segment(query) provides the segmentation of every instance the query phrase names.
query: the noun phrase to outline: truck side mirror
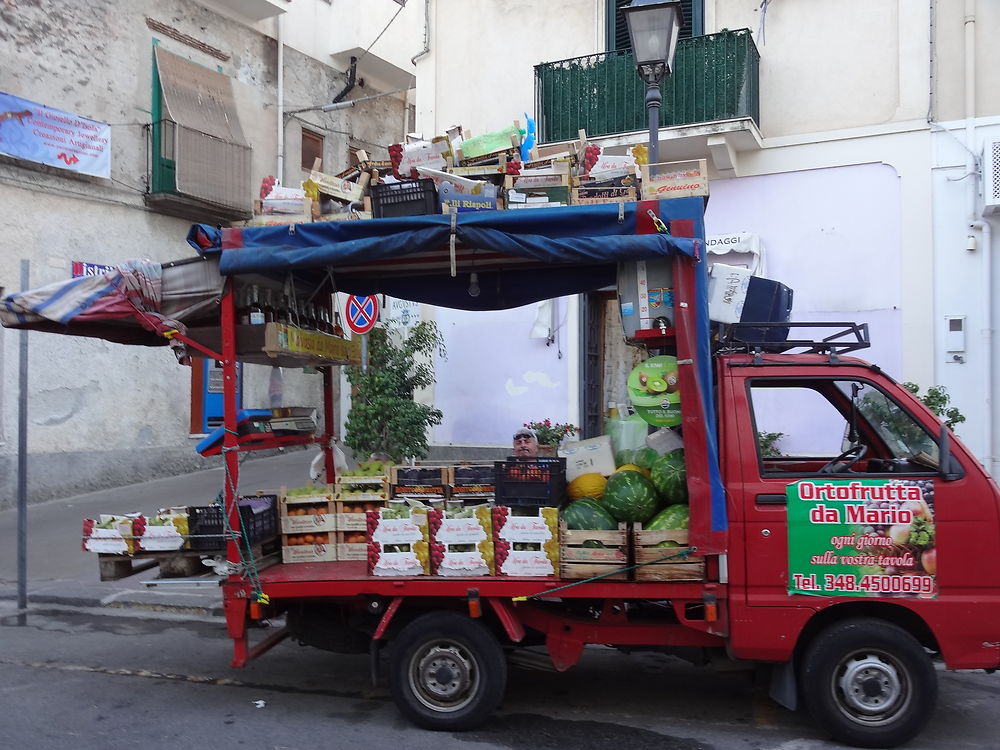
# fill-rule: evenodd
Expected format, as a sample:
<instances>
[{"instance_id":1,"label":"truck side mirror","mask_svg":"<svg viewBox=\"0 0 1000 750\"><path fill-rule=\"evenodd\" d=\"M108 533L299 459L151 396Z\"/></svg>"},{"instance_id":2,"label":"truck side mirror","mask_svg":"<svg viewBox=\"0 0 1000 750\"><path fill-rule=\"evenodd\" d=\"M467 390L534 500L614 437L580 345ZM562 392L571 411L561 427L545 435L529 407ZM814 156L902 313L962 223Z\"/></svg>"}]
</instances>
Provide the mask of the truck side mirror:
<instances>
[{"instance_id":1,"label":"truck side mirror","mask_svg":"<svg viewBox=\"0 0 1000 750\"><path fill-rule=\"evenodd\" d=\"M939 475L943 481L955 481L964 477L965 473L963 467L952 454L950 450L950 442L949 431L946 425L942 424L940 429L939 448Z\"/></svg>"}]
</instances>

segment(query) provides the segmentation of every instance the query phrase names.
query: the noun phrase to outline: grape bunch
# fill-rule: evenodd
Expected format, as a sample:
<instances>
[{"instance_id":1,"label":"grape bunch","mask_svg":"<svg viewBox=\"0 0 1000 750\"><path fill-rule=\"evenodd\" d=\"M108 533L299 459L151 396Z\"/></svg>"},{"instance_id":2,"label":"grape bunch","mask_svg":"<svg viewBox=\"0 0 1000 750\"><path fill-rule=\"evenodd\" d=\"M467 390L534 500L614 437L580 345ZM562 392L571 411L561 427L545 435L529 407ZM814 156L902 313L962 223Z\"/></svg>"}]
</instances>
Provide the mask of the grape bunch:
<instances>
[{"instance_id":1,"label":"grape bunch","mask_svg":"<svg viewBox=\"0 0 1000 750\"><path fill-rule=\"evenodd\" d=\"M584 174L589 175L590 170L597 162L601 154L601 146L594 144L588 144L584 151L584 157L583 161L584 165Z\"/></svg>"},{"instance_id":2,"label":"grape bunch","mask_svg":"<svg viewBox=\"0 0 1000 750\"><path fill-rule=\"evenodd\" d=\"M378 561L381 555L381 545L377 542L371 541L368 543L367 554L367 571L370 576L373 572L374 568Z\"/></svg>"},{"instance_id":3,"label":"grape bunch","mask_svg":"<svg viewBox=\"0 0 1000 750\"><path fill-rule=\"evenodd\" d=\"M260 191L260 199L263 200L267 198L276 184L276 177L269 175L262 179Z\"/></svg>"},{"instance_id":4,"label":"grape bunch","mask_svg":"<svg viewBox=\"0 0 1000 750\"><path fill-rule=\"evenodd\" d=\"M370 510L365 512L366 520L366 528L369 540L371 538L379 523L379 510Z\"/></svg>"},{"instance_id":5,"label":"grape bunch","mask_svg":"<svg viewBox=\"0 0 1000 750\"><path fill-rule=\"evenodd\" d=\"M429 532L432 539L436 535L442 524L443 515L443 511L433 507L428 513L428 522Z\"/></svg>"},{"instance_id":6,"label":"grape bunch","mask_svg":"<svg viewBox=\"0 0 1000 750\"><path fill-rule=\"evenodd\" d=\"M510 543L501 539L496 539L494 542L494 554L496 570L500 570L508 556L510 551Z\"/></svg>"},{"instance_id":7,"label":"grape bunch","mask_svg":"<svg viewBox=\"0 0 1000 750\"><path fill-rule=\"evenodd\" d=\"M488 536L487 538L479 542L477 546L480 553L486 565L489 575L495 575L494 547L494 543Z\"/></svg>"},{"instance_id":8,"label":"grape bunch","mask_svg":"<svg viewBox=\"0 0 1000 750\"><path fill-rule=\"evenodd\" d=\"M429 572L430 544L426 541L417 541L411 546L411 550L415 555L422 571Z\"/></svg>"},{"instance_id":9,"label":"grape bunch","mask_svg":"<svg viewBox=\"0 0 1000 750\"><path fill-rule=\"evenodd\" d=\"M432 541L429 546L430 566L430 574L437 575L444 558L446 552L446 548L444 544L436 541Z\"/></svg>"},{"instance_id":10,"label":"grape bunch","mask_svg":"<svg viewBox=\"0 0 1000 750\"><path fill-rule=\"evenodd\" d=\"M95 525L94 519L85 519L83 522L83 530L81 545L82 551L88 551L86 546L87 540L92 535Z\"/></svg>"},{"instance_id":11,"label":"grape bunch","mask_svg":"<svg viewBox=\"0 0 1000 750\"><path fill-rule=\"evenodd\" d=\"M505 169L505 173L509 175L519 175L521 171L522 165L520 161L516 160L506 161Z\"/></svg>"},{"instance_id":12,"label":"grape bunch","mask_svg":"<svg viewBox=\"0 0 1000 750\"><path fill-rule=\"evenodd\" d=\"M392 167L393 175L398 179L403 179L398 170L402 160L403 148L402 144L395 144L388 146L388 153Z\"/></svg>"}]
</instances>

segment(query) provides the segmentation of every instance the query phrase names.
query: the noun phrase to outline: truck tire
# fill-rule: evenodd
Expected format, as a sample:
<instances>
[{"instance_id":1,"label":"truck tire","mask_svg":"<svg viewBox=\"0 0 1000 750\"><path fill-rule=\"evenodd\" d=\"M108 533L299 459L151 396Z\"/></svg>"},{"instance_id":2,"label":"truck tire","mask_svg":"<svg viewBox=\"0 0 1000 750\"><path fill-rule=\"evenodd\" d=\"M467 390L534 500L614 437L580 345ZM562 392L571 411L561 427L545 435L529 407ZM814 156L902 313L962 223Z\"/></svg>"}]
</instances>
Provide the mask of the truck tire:
<instances>
[{"instance_id":1,"label":"truck tire","mask_svg":"<svg viewBox=\"0 0 1000 750\"><path fill-rule=\"evenodd\" d=\"M805 652L801 674L802 693L807 709L817 723L837 740L857 747L890 748L905 742L919 733L930 718L937 699L937 680L932 662L923 647L907 632L894 624L871 618L853 618L833 624L821 632L811 643Z\"/></svg>"},{"instance_id":2,"label":"truck tire","mask_svg":"<svg viewBox=\"0 0 1000 750\"><path fill-rule=\"evenodd\" d=\"M502 649L495 636L480 622L456 613L442 611L422 615L404 627L391 644L390 665L390 692L401 713L420 727L433 730L461 731L477 727L490 717L502 698L506 687L507 667Z\"/></svg>"}]
</instances>

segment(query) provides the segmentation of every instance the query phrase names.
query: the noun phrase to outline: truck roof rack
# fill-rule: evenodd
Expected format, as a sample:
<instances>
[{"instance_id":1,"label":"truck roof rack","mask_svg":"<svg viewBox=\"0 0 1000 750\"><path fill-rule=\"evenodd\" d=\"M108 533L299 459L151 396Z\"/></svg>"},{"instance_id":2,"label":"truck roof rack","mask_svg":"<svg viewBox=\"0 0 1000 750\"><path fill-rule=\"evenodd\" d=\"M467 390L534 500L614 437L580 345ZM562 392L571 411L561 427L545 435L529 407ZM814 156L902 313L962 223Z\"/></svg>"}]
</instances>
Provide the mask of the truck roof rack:
<instances>
[{"instance_id":1,"label":"truck roof rack","mask_svg":"<svg viewBox=\"0 0 1000 750\"><path fill-rule=\"evenodd\" d=\"M830 354L834 360L840 354L856 351L870 346L868 324L848 322L742 322L730 324L721 324L715 346L716 352L777 353L787 353L793 350L803 350L797 353ZM799 332L804 334L800 337L791 337ZM833 329L833 333L825 333Z\"/></svg>"}]
</instances>

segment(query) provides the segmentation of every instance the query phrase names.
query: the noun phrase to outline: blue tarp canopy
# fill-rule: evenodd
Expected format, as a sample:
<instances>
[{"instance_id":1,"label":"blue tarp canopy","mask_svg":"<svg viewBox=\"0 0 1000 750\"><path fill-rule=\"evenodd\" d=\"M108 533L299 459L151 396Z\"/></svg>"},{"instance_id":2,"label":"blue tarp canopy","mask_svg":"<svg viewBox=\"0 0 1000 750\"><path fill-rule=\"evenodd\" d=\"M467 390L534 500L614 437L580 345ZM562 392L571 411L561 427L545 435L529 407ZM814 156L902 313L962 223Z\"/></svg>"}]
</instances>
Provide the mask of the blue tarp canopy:
<instances>
[{"instance_id":1,"label":"blue tarp canopy","mask_svg":"<svg viewBox=\"0 0 1000 750\"><path fill-rule=\"evenodd\" d=\"M618 263L683 255L699 258L704 244L703 199L683 198L673 200L529 210L489 211L383 219L218 230L204 225L193 225L187 240L198 252L219 253L219 272L226 276L306 277L316 284L328 274L338 291L356 294L379 294L451 308L481 310L510 308L540 300L615 286ZM709 497L709 518L697 517L692 528L704 550L724 551L727 522L726 503L719 468L713 403L706 264L697 262L684 294L697 302L683 312L687 323L678 329L694 363L697 424L685 438L687 444L702 442L704 449L693 454L688 464L698 468L695 484L704 484ZM481 290L477 297L468 292L473 273Z\"/></svg>"},{"instance_id":2,"label":"blue tarp canopy","mask_svg":"<svg viewBox=\"0 0 1000 750\"><path fill-rule=\"evenodd\" d=\"M219 269L223 275L267 274L279 276L328 270L338 291L356 294L381 294L442 306L472 310L502 309L615 285L617 263L677 254L695 255L696 239L657 232L647 211L654 205L662 222L688 219L695 205L700 216L702 198L643 203L613 204L530 210L488 211L382 219L219 230L199 224L192 227L188 240L200 252L222 251ZM472 273L476 274L481 293L475 297L468 293Z\"/></svg>"}]
</instances>

